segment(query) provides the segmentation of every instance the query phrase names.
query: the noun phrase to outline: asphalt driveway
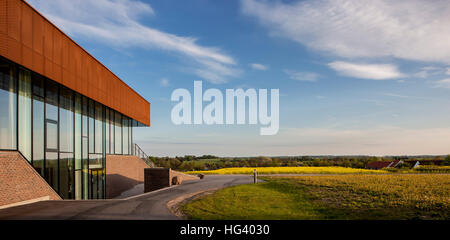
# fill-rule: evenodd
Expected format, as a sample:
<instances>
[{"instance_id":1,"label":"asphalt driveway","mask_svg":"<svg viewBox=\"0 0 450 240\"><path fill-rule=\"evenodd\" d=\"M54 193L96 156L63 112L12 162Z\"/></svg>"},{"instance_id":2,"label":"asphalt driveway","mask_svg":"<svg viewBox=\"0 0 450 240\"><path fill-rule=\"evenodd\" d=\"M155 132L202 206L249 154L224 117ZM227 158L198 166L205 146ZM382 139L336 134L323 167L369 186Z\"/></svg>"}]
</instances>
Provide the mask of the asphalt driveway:
<instances>
[{"instance_id":1,"label":"asphalt driveway","mask_svg":"<svg viewBox=\"0 0 450 240\"><path fill-rule=\"evenodd\" d=\"M231 186L241 184L253 183L253 177L248 175L208 175L202 180L198 180L188 181L180 185L148 193L124 199L98 200L81 200L43 201L30 204L0 210L0 219L52 219L56 220L75 219L97 219L144 220L163 220L178 219L165 205L171 200L203 191Z\"/></svg>"}]
</instances>

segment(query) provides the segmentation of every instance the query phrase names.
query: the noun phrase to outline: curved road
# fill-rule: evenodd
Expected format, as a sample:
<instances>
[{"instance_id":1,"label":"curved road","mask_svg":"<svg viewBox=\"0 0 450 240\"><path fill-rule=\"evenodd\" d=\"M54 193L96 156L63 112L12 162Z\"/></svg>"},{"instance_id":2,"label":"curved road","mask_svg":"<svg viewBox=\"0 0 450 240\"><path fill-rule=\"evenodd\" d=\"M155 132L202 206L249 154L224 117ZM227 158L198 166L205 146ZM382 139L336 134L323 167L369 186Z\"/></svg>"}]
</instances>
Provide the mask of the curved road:
<instances>
[{"instance_id":1,"label":"curved road","mask_svg":"<svg viewBox=\"0 0 450 240\"><path fill-rule=\"evenodd\" d=\"M62 219L112 219L135 220L159 220L180 219L172 214L166 206L168 201L187 195L191 195L194 193L241 184L253 183L253 176L245 175L208 175L202 180L185 181L182 185L175 186L136 196L125 199L97 200L80 200L44 201L0 210L0 219L53 219L57 220Z\"/></svg>"}]
</instances>

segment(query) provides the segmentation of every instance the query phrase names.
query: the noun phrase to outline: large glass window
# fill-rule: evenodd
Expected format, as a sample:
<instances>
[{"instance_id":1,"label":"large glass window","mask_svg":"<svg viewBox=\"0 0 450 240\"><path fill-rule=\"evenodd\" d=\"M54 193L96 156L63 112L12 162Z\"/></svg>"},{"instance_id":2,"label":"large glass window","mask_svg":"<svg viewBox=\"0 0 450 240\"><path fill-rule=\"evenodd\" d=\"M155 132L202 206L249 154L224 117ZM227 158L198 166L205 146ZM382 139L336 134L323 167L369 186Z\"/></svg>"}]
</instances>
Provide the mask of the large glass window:
<instances>
[{"instance_id":1,"label":"large glass window","mask_svg":"<svg viewBox=\"0 0 450 240\"><path fill-rule=\"evenodd\" d=\"M46 170L44 175L48 183L59 193L59 178L58 171L59 167L58 162L58 86L55 84L47 81L45 87L46 87L45 106L45 139L45 168Z\"/></svg>"},{"instance_id":2,"label":"large glass window","mask_svg":"<svg viewBox=\"0 0 450 240\"><path fill-rule=\"evenodd\" d=\"M114 122L115 116L115 111L111 110L110 111L110 130L110 154L115 154L115 126Z\"/></svg>"},{"instance_id":3,"label":"large glass window","mask_svg":"<svg viewBox=\"0 0 450 240\"><path fill-rule=\"evenodd\" d=\"M105 185L104 176L104 172L101 168L99 171L98 169L98 198L100 199L104 198L104 183Z\"/></svg>"},{"instance_id":4,"label":"large glass window","mask_svg":"<svg viewBox=\"0 0 450 240\"><path fill-rule=\"evenodd\" d=\"M122 131L121 122L122 122L121 118L121 114L117 112L115 112L115 123L114 121L115 129L115 154L122 154Z\"/></svg>"},{"instance_id":5,"label":"large glass window","mask_svg":"<svg viewBox=\"0 0 450 240\"><path fill-rule=\"evenodd\" d=\"M130 119L130 128L129 126L130 134L130 138L129 136L130 142L130 155L133 155L134 154L133 147L134 149L133 144L133 121L134 120Z\"/></svg>"},{"instance_id":6,"label":"large glass window","mask_svg":"<svg viewBox=\"0 0 450 240\"><path fill-rule=\"evenodd\" d=\"M95 126L94 122L95 116L95 111L94 102L91 100L89 100L89 115L88 122L89 142L89 153L95 153Z\"/></svg>"},{"instance_id":7,"label":"large glass window","mask_svg":"<svg viewBox=\"0 0 450 240\"><path fill-rule=\"evenodd\" d=\"M60 187L60 193L64 199L72 199L74 196L74 131L74 111L73 92L66 88L61 87L59 97L59 165Z\"/></svg>"},{"instance_id":8,"label":"large glass window","mask_svg":"<svg viewBox=\"0 0 450 240\"><path fill-rule=\"evenodd\" d=\"M45 120L44 115L44 79L36 75L33 75L33 132L32 136L33 140L33 146L32 163L35 169L44 177L44 124Z\"/></svg>"},{"instance_id":9,"label":"large glass window","mask_svg":"<svg viewBox=\"0 0 450 240\"><path fill-rule=\"evenodd\" d=\"M82 97L82 164L83 194L83 199L89 199L90 197L89 193L90 191L91 182L89 176L89 161L88 163L89 157L88 150L89 144L88 129L89 131L88 125L89 105L88 100L86 97Z\"/></svg>"},{"instance_id":10,"label":"large glass window","mask_svg":"<svg viewBox=\"0 0 450 240\"><path fill-rule=\"evenodd\" d=\"M98 198L98 175L96 170L92 170L90 171L91 173L92 186L91 191L91 198L96 199Z\"/></svg>"},{"instance_id":11,"label":"large glass window","mask_svg":"<svg viewBox=\"0 0 450 240\"><path fill-rule=\"evenodd\" d=\"M60 153L59 156L59 162L60 188L59 192L63 199L72 199L74 196L74 184L73 157L73 153Z\"/></svg>"},{"instance_id":12,"label":"large glass window","mask_svg":"<svg viewBox=\"0 0 450 240\"><path fill-rule=\"evenodd\" d=\"M81 95L77 94L75 96L75 144L74 142L75 148L75 199L82 199L82 190L83 186L82 179L82 100Z\"/></svg>"},{"instance_id":13,"label":"large glass window","mask_svg":"<svg viewBox=\"0 0 450 240\"><path fill-rule=\"evenodd\" d=\"M60 152L67 152L74 153L74 113L73 106L74 108L73 99L73 92L70 90L65 88L61 88L60 93L60 101L59 105L60 117L59 121L60 127Z\"/></svg>"},{"instance_id":14,"label":"large glass window","mask_svg":"<svg viewBox=\"0 0 450 240\"><path fill-rule=\"evenodd\" d=\"M122 139L123 145L123 154L129 154L129 122L127 117L123 116L122 120L122 124L123 140Z\"/></svg>"},{"instance_id":15,"label":"large glass window","mask_svg":"<svg viewBox=\"0 0 450 240\"><path fill-rule=\"evenodd\" d=\"M109 110L107 107L105 110L105 154L110 154L110 123L109 118L110 120L109 114Z\"/></svg>"},{"instance_id":16,"label":"large glass window","mask_svg":"<svg viewBox=\"0 0 450 240\"><path fill-rule=\"evenodd\" d=\"M16 74L15 67L7 62L0 59L0 126L0 149L8 149L13 150L17 149L17 118L16 120L17 112L16 79Z\"/></svg>"},{"instance_id":17,"label":"large glass window","mask_svg":"<svg viewBox=\"0 0 450 240\"><path fill-rule=\"evenodd\" d=\"M28 161L31 161L31 123L31 108L32 90L31 77L30 72L20 68L19 73L19 97L18 101L19 117L18 116L19 122L18 130L19 136L19 150Z\"/></svg>"},{"instance_id":18,"label":"large glass window","mask_svg":"<svg viewBox=\"0 0 450 240\"><path fill-rule=\"evenodd\" d=\"M96 102L95 105L95 153L103 153L103 109L102 105Z\"/></svg>"}]
</instances>

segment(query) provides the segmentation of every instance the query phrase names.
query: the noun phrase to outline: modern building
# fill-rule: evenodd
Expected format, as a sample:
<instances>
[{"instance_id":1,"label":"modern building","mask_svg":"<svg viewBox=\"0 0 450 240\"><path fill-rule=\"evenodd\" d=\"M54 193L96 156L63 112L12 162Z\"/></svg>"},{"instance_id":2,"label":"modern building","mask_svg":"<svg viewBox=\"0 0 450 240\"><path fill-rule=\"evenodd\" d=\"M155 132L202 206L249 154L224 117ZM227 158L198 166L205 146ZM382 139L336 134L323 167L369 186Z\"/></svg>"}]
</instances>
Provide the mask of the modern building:
<instances>
[{"instance_id":1,"label":"modern building","mask_svg":"<svg viewBox=\"0 0 450 240\"><path fill-rule=\"evenodd\" d=\"M27 3L21 0L0 0L0 152L18 151L44 180L49 184L62 199L101 199L106 197L106 155L134 155L136 150L133 140L133 128L150 126L150 103L143 98L86 51Z\"/></svg>"}]
</instances>

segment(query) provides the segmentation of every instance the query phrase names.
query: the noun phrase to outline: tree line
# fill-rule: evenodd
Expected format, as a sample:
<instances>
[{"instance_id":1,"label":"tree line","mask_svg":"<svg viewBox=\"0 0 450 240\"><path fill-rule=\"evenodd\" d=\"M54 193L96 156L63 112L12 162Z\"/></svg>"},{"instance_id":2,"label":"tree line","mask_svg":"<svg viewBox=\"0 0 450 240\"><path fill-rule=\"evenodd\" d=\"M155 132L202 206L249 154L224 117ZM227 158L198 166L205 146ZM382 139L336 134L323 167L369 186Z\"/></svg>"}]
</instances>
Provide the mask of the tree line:
<instances>
[{"instance_id":1,"label":"tree line","mask_svg":"<svg viewBox=\"0 0 450 240\"><path fill-rule=\"evenodd\" d=\"M422 165L430 165L435 164L431 161L442 161L441 165L450 166L450 155L444 156L397 156L387 157L365 156L303 156L281 157L269 157L265 156L253 157L219 157L211 155L196 156L190 155L185 156L169 157L160 157L150 156L149 159L159 167L170 168L181 171L206 170L213 170L222 168L237 167L269 167L292 166L336 166L356 168L365 168L368 163L375 161L384 161L403 160L406 162L420 161Z\"/></svg>"}]
</instances>

